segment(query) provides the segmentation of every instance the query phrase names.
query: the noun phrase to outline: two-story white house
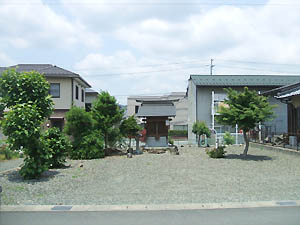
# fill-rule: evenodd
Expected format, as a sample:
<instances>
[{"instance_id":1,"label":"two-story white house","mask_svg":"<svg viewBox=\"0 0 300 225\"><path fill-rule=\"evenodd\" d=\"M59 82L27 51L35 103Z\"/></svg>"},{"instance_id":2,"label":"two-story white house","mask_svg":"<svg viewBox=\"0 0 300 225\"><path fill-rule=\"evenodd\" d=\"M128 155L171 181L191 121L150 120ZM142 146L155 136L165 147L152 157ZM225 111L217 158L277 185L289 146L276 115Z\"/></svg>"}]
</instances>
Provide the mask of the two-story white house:
<instances>
[{"instance_id":1,"label":"two-story white house","mask_svg":"<svg viewBox=\"0 0 300 225\"><path fill-rule=\"evenodd\" d=\"M55 65L47 64L19 64L14 66L6 67L0 67L0 76L3 71L9 68L16 68L18 72L36 71L44 75L46 79L50 85L50 89L49 93L52 97L54 104L54 109L53 113L50 117L48 122L51 127L54 126L62 129L64 125L65 121L65 113L71 109L72 105L85 108L85 92L86 88L91 88L91 86L78 74L59 67Z\"/></svg>"}]
</instances>

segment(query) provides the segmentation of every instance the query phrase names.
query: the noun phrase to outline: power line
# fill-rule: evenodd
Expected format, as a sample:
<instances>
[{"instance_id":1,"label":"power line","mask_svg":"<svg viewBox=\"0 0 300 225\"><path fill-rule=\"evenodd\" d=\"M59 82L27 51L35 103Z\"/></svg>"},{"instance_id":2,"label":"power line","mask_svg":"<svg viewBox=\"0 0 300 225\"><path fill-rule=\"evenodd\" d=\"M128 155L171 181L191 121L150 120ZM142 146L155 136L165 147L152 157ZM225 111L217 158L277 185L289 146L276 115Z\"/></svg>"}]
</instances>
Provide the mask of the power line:
<instances>
[{"instance_id":1,"label":"power line","mask_svg":"<svg viewBox=\"0 0 300 225\"><path fill-rule=\"evenodd\" d=\"M197 65L197 67L193 67L179 68L174 69L158 70L149 71L133 72L119 73L103 74L97 74L87 75L87 77L95 77L95 76L99 77L112 76L116 76L131 75L135 75L151 73L163 72L167 72L181 70L187 70L195 68L202 66L205 66L206 68L206 65Z\"/></svg>"},{"instance_id":2,"label":"power line","mask_svg":"<svg viewBox=\"0 0 300 225\"><path fill-rule=\"evenodd\" d=\"M174 62L161 64L152 64L136 66L130 67L133 68L137 68L152 67L156 67L172 65L178 65L189 64L193 64L195 63L207 61L206 59L204 60L196 59L194 60L178 62ZM99 71L99 69L79 69L73 68L73 70L80 71ZM128 68L128 66L113 66L109 68L111 69L118 68L120 69L123 68Z\"/></svg>"},{"instance_id":3,"label":"power line","mask_svg":"<svg viewBox=\"0 0 300 225\"><path fill-rule=\"evenodd\" d=\"M264 62L254 61L250 61L234 60L221 60L219 61L232 62L242 63L249 64L256 64L271 65L286 66L300 66L300 64L292 64L278 63Z\"/></svg>"},{"instance_id":4,"label":"power line","mask_svg":"<svg viewBox=\"0 0 300 225\"><path fill-rule=\"evenodd\" d=\"M247 67L232 66L224 65L221 64L217 66L221 67L230 68L234 68L246 70L260 71L271 72L276 73L289 74L293 74L293 73L295 74L300 73L300 71L296 72L291 72L281 71L277 71L266 69L255 68Z\"/></svg>"}]
</instances>

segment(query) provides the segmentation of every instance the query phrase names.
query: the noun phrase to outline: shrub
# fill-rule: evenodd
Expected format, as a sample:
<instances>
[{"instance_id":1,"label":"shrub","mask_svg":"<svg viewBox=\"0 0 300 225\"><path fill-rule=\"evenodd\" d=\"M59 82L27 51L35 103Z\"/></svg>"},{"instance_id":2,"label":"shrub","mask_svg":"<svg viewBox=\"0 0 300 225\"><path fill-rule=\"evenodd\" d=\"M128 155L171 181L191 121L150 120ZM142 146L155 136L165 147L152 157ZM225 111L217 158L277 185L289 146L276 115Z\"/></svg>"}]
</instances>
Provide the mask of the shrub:
<instances>
[{"instance_id":1,"label":"shrub","mask_svg":"<svg viewBox=\"0 0 300 225\"><path fill-rule=\"evenodd\" d=\"M48 170L49 168L49 159L52 157L51 153L48 148L43 141L37 140L38 141L33 141L33 142L30 148L23 148L25 155L24 164L21 169L20 171L20 175L26 179L35 179L40 177L43 172Z\"/></svg>"},{"instance_id":2,"label":"shrub","mask_svg":"<svg viewBox=\"0 0 300 225\"><path fill-rule=\"evenodd\" d=\"M168 142L170 143L168 144L174 145L174 140L170 138L169 138Z\"/></svg>"},{"instance_id":3,"label":"shrub","mask_svg":"<svg viewBox=\"0 0 300 225\"><path fill-rule=\"evenodd\" d=\"M196 121L195 123L194 121L192 132L196 135L198 136L198 146L200 146L200 137L203 135L207 135L205 136L209 138L211 136L211 132L204 121Z\"/></svg>"},{"instance_id":4,"label":"shrub","mask_svg":"<svg viewBox=\"0 0 300 225\"><path fill-rule=\"evenodd\" d=\"M94 122L90 113L85 111L84 109L79 107L73 106L66 114L66 118L67 122L64 129L65 131L68 135L72 135L74 139L74 142L81 142L81 139L92 132L94 124Z\"/></svg>"},{"instance_id":5,"label":"shrub","mask_svg":"<svg viewBox=\"0 0 300 225\"><path fill-rule=\"evenodd\" d=\"M188 135L188 131L186 130L169 130L169 136L178 137L187 137Z\"/></svg>"},{"instance_id":6,"label":"shrub","mask_svg":"<svg viewBox=\"0 0 300 225\"><path fill-rule=\"evenodd\" d=\"M223 138L224 138L224 141L226 145L230 145L234 144L234 138L229 132L225 132L225 134Z\"/></svg>"},{"instance_id":7,"label":"shrub","mask_svg":"<svg viewBox=\"0 0 300 225\"><path fill-rule=\"evenodd\" d=\"M117 146L118 144L122 143L123 137L122 133L121 133L119 128L112 128L110 129L109 129L108 133L108 137L107 142L109 147L110 146L112 148ZM97 131L101 134L102 136L102 132L101 131Z\"/></svg>"},{"instance_id":8,"label":"shrub","mask_svg":"<svg viewBox=\"0 0 300 225\"><path fill-rule=\"evenodd\" d=\"M62 134L58 128L54 127L49 129L44 133L43 138L44 142L45 140L45 145L48 147L51 154L51 158L49 160L49 164L51 168L58 168L62 166L66 159L67 155L71 148L72 147L70 141Z\"/></svg>"},{"instance_id":9,"label":"shrub","mask_svg":"<svg viewBox=\"0 0 300 225\"><path fill-rule=\"evenodd\" d=\"M1 153L4 157L4 159L8 160L12 159L14 155L12 150L10 149L8 145L3 143L0 148L0 155Z\"/></svg>"},{"instance_id":10,"label":"shrub","mask_svg":"<svg viewBox=\"0 0 300 225\"><path fill-rule=\"evenodd\" d=\"M83 137L81 143L80 143L71 150L69 154L71 159L91 159L102 158L105 156L104 147L104 143L103 138L98 136L95 132L92 133Z\"/></svg>"},{"instance_id":11,"label":"shrub","mask_svg":"<svg viewBox=\"0 0 300 225\"><path fill-rule=\"evenodd\" d=\"M212 158L224 158L225 156L226 151L224 150L225 148L225 146L219 146L218 148L208 149L206 149L206 153Z\"/></svg>"}]
</instances>

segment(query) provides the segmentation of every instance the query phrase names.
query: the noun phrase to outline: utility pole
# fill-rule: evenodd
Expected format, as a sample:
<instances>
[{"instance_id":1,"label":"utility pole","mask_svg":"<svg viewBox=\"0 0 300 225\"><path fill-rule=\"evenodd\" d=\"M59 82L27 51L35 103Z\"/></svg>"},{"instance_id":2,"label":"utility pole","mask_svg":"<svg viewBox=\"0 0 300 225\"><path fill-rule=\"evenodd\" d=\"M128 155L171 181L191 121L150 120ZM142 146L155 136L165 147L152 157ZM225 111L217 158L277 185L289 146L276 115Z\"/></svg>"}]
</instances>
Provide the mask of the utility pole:
<instances>
[{"instance_id":1,"label":"utility pole","mask_svg":"<svg viewBox=\"0 0 300 225\"><path fill-rule=\"evenodd\" d=\"M213 65L213 63L214 59L211 59L210 62L210 75L214 75L212 73L213 71L213 67L216 65Z\"/></svg>"}]
</instances>

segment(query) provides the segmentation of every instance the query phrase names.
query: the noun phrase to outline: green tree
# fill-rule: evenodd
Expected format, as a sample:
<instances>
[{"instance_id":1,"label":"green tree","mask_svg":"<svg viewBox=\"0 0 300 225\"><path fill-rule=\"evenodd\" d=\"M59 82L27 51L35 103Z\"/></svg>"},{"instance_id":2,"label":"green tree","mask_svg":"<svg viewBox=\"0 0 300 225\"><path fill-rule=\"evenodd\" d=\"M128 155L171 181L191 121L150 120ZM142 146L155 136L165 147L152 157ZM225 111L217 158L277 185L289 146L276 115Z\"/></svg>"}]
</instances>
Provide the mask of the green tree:
<instances>
[{"instance_id":1,"label":"green tree","mask_svg":"<svg viewBox=\"0 0 300 225\"><path fill-rule=\"evenodd\" d=\"M23 148L25 154L24 165L19 172L25 179L38 178L49 167L48 160L50 156L41 138L41 125L46 117L50 115L53 109L53 103L49 94L49 84L42 75L35 71L29 72L24 72L20 73L13 69L11 69L3 72L0 82L1 103L10 110L5 115L2 124L3 132L8 138L8 142L13 149Z\"/></svg>"},{"instance_id":2,"label":"green tree","mask_svg":"<svg viewBox=\"0 0 300 225\"><path fill-rule=\"evenodd\" d=\"M2 96L1 102L5 107L9 108L15 105L20 104L27 103L32 105L36 105L36 109L40 114L44 118L50 116L53 110L53 102L49 93L49 84L46 80L44 76L39 73L35 71L18 73L15 69L10 69L3 72L0 81L0 93Z\"/></svg>"},{"instance_id":3,"label":"green tree","mask_svg":"<svg viewBox=\"0 0 300 225\"><path fill-rule=\"evenodd\" d=\"M129 139L129 147L131 147L131 138L135 138L138 134L141 129L141 128L137 123L136 118L135 120L134 116L131 116L124 120L123 120L120 126L120 130L124 137L128 137Z\"/></svg>"},{"instance_id":4,"label":"green tree","mask_svg":"<svg viewBox=\"0 0 300 225\"><path fill-rule=\"evenodd\" d=\"M13 150L22 148L25 155L24 164L21 169L20 173L25 179L29 179L38 178L44 171L48 170L49 163L48 162L51 156L44 144L44 142L40 141L41 131L41 124L43 120L37 109L35 105L27 104L18 104L9 108L11 109L5 114L2 122L2 126L3 132L8 138L7 140Z\"/></svg>"},{"instance_id":5,"label":"green tree","mask_svg":"<svg viewBox=\"0 0 300 225\"><path fill-rule=\"evenodd\" d=\"M74 138L74 142L75 146L79 144L81 141L83 137L93 132L94 126L94 122L92 116L89 112L87 112L82 108L75 106L73 106L66 114L66 118L67 122L64 128L64 130L67 134L72 136Z\"/></svg>"},{"instance_id":6,"label":"green tree","mask_svg":"<svg viewBox=\"0 0 300 225\"><path fill-rule=\"evenodd\" d=\"M263 122L273 118L273 109L275 106L270 105L267 97L259 95L256 91L250 91L246 86L243 91L239 92L230 88L229 89L225 89L228 95L227 99L224 100L225 106L221 106L218 112L220 114L215 118L221 124L234 126L238 123L239 128L243 130L243 134L246 145L244 150L243 155L246 156L248 151L249 145L249 140L247 136L247 132L255 127L259 122Z\"/></svg>"},{"instance_id":7,"label":"green tree","mask_svg":"<svg viewBox=\"0 0 300 225\"><path fill-rule=\"evenodd\" d=\"M73 148L70 149L69 153L70 159L88 159L101 158L105 155L103 147L103 139L102 135L96 132L95 127L95 123L90 112L86 112L83 108L73 106L66 114L66 118L67 122L64 129L67 134L72 136L73 142L72 141Z\"/></svg>"},{"instance_id":8,"label":"green tree","mask_svg":"<svg viewBox=\"0 0 300 225\"><path fill-rule=\"evenodd\" d=\"M204 121L196 121L193 125L193 127L192 132L198 136L198 146L200 146L200 137L203 135L207 135L205 136L210 137L211 133L209 129Z\"/></svg>"},{"instance_id":9,"label":"green tree","mask_svg":"<svg viewBox=\"0 0 300 225\"><path fill-rule=\"evenodd\" d=\"M104 136L105 148L107 148L109 143L109 134L111 133L115 133L115 129L117 129L122 119L124 114L123 110L121 110L117 103L116 99L107 92L106 91L102 91L98 96L96 100L94 101L91 112L93 117L95 121L95 125L96 129L100 131L103 135Z\"/></svg>"}]
</instances>

